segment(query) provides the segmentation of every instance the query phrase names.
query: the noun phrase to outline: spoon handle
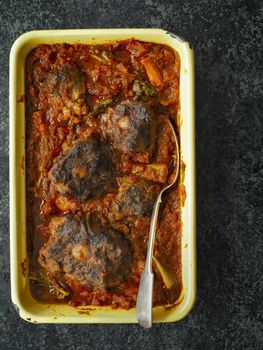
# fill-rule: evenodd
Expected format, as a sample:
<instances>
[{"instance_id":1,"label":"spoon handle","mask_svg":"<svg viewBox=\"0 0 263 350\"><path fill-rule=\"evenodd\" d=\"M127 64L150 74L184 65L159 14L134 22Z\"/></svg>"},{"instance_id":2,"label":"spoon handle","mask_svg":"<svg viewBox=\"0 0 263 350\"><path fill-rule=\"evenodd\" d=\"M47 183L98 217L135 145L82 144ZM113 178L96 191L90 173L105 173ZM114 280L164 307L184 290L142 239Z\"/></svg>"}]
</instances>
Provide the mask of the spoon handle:
<instances>
[{"instance_id":1,"label":"spoon handle","mask_svg":"<svg viewBox=\"0 0 263 350\"><path fill-rule=\"evenodd\" d=\"M153 287L154 277L153 273L148 270L144 270L141 276L140 284L137 298L136 311L137 321L138 319L139 324L145 328L150 328L152 325L152 303Z\"/></svg>"},{"instance_id":2,"label":"spoon handle","mask_svg":"<svg viewBox=\"0 0 263 350\"><path fill-rule=\"evenodd\" d=\"M153 209L150 230L148 244L146 261L144 270L141 275L140 283L138 292L136 308L136 314L139 324L145 328L150 328L152 325L152 305L153 289L154 275L152 272L152 266L153 250L156 230L158 219L158 214L161 201L161 193L156 201Z\"/></svg>"}]
</instances>

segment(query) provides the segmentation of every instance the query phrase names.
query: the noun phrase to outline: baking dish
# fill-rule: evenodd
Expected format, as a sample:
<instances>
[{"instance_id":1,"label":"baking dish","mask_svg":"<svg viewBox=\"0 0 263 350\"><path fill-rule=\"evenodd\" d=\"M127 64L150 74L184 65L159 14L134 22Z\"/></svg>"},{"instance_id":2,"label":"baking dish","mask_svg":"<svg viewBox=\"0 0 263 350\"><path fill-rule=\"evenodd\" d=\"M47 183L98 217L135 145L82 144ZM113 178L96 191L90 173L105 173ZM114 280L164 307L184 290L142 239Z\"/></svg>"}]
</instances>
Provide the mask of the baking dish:
<instances>
[{"instance_id":1,"label":"baking dish","mask_svg":"<svg viewBox=\"0 0 263 350\"><path fill-rule=\"evenodd\" d=\"M38 323L131 323L136 322L135 309L125 310L120 309L114 310L109 307L91 307L79 309L60 304L40 304L31 296L27 272L26 231L25 161L25 107L23 102L24 88L24 65L26 56L32 48L42 43L52 44L65 42L72 43L98 44L131 38L168 45L173 48L179 53L181 61L180 82L180 118L181 158L185 165L184 184L186 188L186 200L182 210L182 222L183 226L182 239L182 271L183 289L180 297L175 305L168 307L158 306L153 309L153 322L167 322L176 321L186 316L194 303L196 291L196 274L195 267L196 263L195 242L195 195L194 132L194 76L193 51L186 41L170 33L160 29L95 29L93 30L70 30L36 31L25 33L16 40L11 50L10 57L10 241L11 263L11 290L12 300L21 317L28 321Z\"/></svg>"}]
</instances>

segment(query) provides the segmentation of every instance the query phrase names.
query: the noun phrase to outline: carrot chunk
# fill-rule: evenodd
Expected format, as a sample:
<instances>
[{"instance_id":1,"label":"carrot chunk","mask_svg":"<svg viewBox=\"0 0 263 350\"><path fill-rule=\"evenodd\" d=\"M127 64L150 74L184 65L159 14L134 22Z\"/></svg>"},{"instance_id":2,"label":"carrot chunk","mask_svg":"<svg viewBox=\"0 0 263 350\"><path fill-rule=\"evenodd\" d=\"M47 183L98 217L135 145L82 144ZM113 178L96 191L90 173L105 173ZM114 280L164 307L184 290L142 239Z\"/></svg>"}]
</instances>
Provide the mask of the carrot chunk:
<instances>
[{"instance_id":1,"label":"carrot chunk","mask_svg":"<svg viewBox=\"0 0 263 350\"><path fill-rule=\"evenodd\" d=\"M156 87L157 88L162 88L164 82L162 76L160 72L150 57L148 57L141 60L141 62L145 69L148 77L152 85Z\"/></svg>"}]
</instances>

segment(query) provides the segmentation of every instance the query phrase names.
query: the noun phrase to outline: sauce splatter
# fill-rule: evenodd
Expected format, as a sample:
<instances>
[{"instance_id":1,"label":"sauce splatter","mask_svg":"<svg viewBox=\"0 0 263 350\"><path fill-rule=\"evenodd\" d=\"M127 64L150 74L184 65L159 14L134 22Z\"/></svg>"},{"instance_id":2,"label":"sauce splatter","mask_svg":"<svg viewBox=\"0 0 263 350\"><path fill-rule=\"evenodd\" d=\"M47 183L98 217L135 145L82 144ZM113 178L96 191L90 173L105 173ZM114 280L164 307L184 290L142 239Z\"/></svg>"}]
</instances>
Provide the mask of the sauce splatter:
<instances>
[{"instance_id":1,"label":"sauce splatter","mask_svg":"<svg viewBox=\"0 0 263 350\"><path fill-rule=\"evenodd\" d=\"M23 277L26 277L27 267L27 262L25 258L21 263L21 269Z\"/></svg>"},{"instance_id":2,"label":"sauce splatter","mask_svg":"<svg viewBox=\"0 0 263 350\"><path fill-rule=\"evenodd\" d=\"M25 103L25 95L24 94L22 95L21 96L17 101L19 103Z\"/></svg>"}]
</instances>

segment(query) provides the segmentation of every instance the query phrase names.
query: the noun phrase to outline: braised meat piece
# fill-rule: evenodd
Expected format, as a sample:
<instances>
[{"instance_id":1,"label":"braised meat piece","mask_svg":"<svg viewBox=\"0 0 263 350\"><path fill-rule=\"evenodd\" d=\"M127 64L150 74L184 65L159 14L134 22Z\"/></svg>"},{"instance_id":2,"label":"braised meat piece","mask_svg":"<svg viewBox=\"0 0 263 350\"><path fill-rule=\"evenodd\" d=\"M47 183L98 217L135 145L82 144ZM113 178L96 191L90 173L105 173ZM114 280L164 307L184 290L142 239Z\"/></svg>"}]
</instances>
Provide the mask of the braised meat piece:
<instances>
[{"instance_id":1,"label":"braised meat piece","mask_svg":"<svg viewBox=\"0 0 263 350\"><path fill-rule=\"evenodd\" d=\"M130 243L126 237L120 232L107 225L102 225L98 218L91 218L89 224L86 219L75 217L63 216L52 219L49 226L51 234L49 240L40 250L38 262L52 275L60 272L64 273L65 280L70 279L75 279L81 284L95 288L109 289L118 286L127 279L131 265L132 259L132 252Z\"/></svg>"},{"instance_id":2,"label":"braised meat piece","mask_svg":"<svg viewBox=\"0 0 263 350\"><path fill-rule=\"evenodd\" d=\"M85 96L86 91L85 76L83 72L75 65L66 65L61 68L59 72L60 72L59 77L59 83L58 92L59 90L61 96L64 97L68 96L69 97L74 101L80 98Z\"/></svg>"},{"instance_id":3,"label":"braised meat piece","mask_svg":"<svg viewBox=\"0 0 263 350\"><path fill-rule=\"evenodd\" d=\"M150 216L156 199L160 190L160 185L151 183L149 181L137 178L135 183L128 177L123 177L125 178L119 179L120 183L119 192L116 198L113 210L111 214L115 220L119 220L127 216Z\"/></svg>"},{"instance_id":4,"label":"braised meat piece","mask_svg":"<svg viewBox=\"0 0 263 350\"><path fill-rule=\"evenodd\" d=\"M78 143L64 156L55 163L51 169L51 177L56 189L62 194L71 196L77 199L84 200L105 195L108 192L112 191L115 184L114 167L111 160L111 154L109 145L103 145L97 138L93 137L89 139Z\"/></svg>"},{"instance_id":5,"label":"braised meat piece","mask_svg":"<svg viewBox=\"0 0 263 350\"><path fill-rule=\"evenodd\" d=\"M90 234L89 237L89 241L90 249L93 251L95 264L100 273L95 271L96 276L100 279L98 285L104 285L108 287L118 287L124 281L128 279L132 263L132 248L128 239L119 231L106 224L102 224L95 216L90 218L89 227Z\"/></svg>"},{"instance_id":6,"label":"braised meat piece","mask_svg":"<svg viewBox=\"0 0 263 350\"><path fill-rule=\"evenodd\" d=\"M86 85L86 76L75 63L68 63L54 70L49 68L49 71L38 72L38 66L35 70L34 81L34 85L39 89L44 102L48 102L53 109L60 109L62 112L60 119L67 120L73 115L79 116L84 115L88 112L88 107L86 101L86 94L87 90Z\"/></svg>"},{"instance_id":7,"label":"braised meat piece","mask_svg":"<svg viewBox=\"0 0 263 350\"><path fill-rule=\"evenodd\" d=\"M146 152L144 151L152 152L154 148L157 135L158 122L155 114L150 105L143 102L129 101L120 102L115 108L109 108L106 113L101 116L100 123L102 134L111 141L114 148L124 152L130 151L139 152Z\"/></svg>"}]
</instances>

